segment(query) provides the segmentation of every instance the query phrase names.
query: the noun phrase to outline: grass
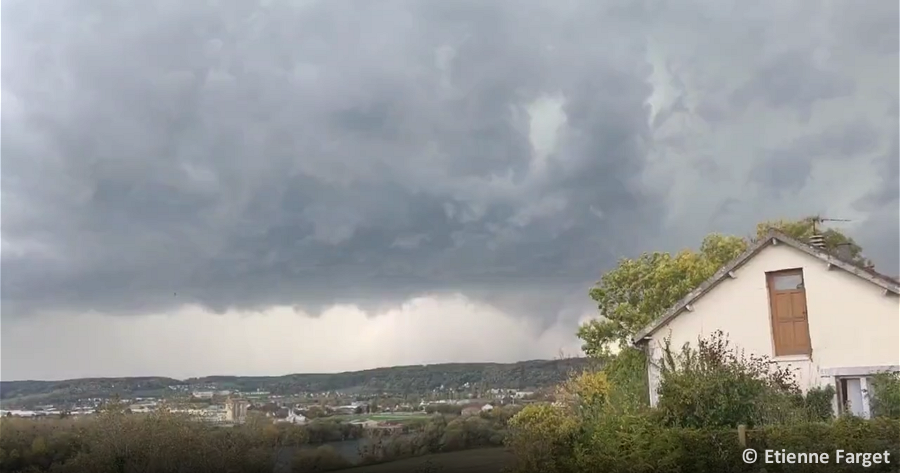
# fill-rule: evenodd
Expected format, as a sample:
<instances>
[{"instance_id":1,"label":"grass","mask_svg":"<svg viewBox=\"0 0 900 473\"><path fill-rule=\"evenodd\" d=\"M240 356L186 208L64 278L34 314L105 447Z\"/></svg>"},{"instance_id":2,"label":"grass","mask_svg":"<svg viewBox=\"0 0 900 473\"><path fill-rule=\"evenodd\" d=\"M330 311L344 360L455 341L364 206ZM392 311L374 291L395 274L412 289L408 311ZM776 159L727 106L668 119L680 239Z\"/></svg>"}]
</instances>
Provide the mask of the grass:
<instances>
[{"instance_id":1,"label":"grass","mask_svg":"<svg viewBox=\"0 0 900 473\"><path fill-rule=\"evenodd\" d=\"M350 473L499 473L505 468L511 465L514 456L503 447L476 449L445 453L432 454L374 465L355 467L339 471Z\"/></svg>"}]
</instances>

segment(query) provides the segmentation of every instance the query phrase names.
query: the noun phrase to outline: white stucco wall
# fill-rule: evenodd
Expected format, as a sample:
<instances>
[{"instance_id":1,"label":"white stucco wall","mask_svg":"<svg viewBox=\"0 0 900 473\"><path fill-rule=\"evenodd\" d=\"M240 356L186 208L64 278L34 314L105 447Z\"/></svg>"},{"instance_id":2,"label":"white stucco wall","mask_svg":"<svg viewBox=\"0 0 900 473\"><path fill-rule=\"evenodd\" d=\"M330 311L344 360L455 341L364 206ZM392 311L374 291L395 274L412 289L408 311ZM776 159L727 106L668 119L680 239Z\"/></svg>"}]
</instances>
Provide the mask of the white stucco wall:
<instances>
[{"instance_id":1,"label":"white stucco wall","mask_svg":"<svg viewBox=\"0 0 900 473\"><path fill-rule=\"evenodd\" d=\"M672 349L677 351L686 341L695 347L698 337L705 337L717 330L723 331L733 345L754 354L767 356L794 370L802 389L834 383L833 369L900 365L900 298L892 294L885 296L882 288L838 268L828 269L825 262L783 244L767 247L735 272L736 279L727 278L705 295L692 303L694 311L682 313L650 336L649 347L654 358L659 358L664 338L670 337ZM802 268L804 275L812 353L810 357L789 357L775 358L766 277L766 272ZM656 370L650 368L651 402L656 402L655 389L658 382Z\"/></svg>"}]
</instances>

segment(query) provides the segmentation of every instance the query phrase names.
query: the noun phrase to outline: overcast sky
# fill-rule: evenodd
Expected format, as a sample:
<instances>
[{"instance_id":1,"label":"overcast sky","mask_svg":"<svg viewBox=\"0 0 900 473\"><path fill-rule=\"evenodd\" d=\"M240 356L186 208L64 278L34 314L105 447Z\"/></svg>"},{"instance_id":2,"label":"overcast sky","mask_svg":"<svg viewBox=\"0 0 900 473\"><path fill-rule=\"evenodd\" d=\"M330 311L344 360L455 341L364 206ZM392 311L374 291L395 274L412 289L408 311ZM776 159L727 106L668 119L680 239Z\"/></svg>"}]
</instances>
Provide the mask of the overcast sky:
<instances>
[{"instance_id":1,"label":"overcast sky","mask_svg":"<svg viewBox=\"0 0 900 473\"><path fill-rule=\"evenodd\" d=\"M900 273L898 230L898 4L895 0L847 1L616 0L313 1L241 0L112 2L95 0L2 0L2 379L130 375L275 374L360 369L387 365L458 361L511 361L577 353L577 323L594 314L587 287L620 257L697 245L707 231L748 234L759 220L816 214L853 220L838 226L856 238L885 273Z\"/></svg>"}]
</instances>

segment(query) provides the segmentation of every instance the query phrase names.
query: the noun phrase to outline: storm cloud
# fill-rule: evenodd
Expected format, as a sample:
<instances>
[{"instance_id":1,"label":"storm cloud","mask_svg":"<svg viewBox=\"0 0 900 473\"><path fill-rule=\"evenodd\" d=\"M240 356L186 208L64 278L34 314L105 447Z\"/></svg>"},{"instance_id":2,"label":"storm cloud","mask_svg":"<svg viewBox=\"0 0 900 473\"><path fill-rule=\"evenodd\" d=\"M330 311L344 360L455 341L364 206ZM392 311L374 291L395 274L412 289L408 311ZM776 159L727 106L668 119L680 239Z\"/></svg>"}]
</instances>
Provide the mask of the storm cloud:
<instances>
[{"instance_id":1,"label":"storm cloud","mask_svg":"<svg viewBox=\"0 0 900 473\"><path fill-rule=\"evenodd\" d=\"M414 300L471 300L481 310L533 324L535 338L564 326L571 332L590 308L586 287L621 256L693 245L708 231L747 233L758 220L820 213L853 220L845 225L886 272L898 272L897 70L898 6L886 1L865 9L841 1L487 1L149 1L130 4L80 0L11 0L2 5L2 317L6 327L53 326L46 317L147 317L151 314L262 313L289 306L301 317L318 317L351 304L375 319ZM23 347L2 350L7 361L24 359ZM392 361L432 359L418 352Z\"/></svg>"}]
</instances>

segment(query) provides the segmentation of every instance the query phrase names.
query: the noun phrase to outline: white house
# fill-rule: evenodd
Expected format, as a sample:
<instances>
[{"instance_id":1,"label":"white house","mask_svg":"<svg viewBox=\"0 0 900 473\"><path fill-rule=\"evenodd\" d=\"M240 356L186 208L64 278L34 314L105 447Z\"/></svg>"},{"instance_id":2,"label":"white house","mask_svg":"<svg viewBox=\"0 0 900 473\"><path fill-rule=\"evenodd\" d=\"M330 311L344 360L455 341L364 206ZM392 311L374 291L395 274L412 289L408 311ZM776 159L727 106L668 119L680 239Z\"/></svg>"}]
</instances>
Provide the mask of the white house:
<instances>
[{"instance_id":1,"label":"white house","mask_svg":"<svg viewBox=\"0 0 900 473\"><path fill-rule=\"evenodd\" d=\"M835 409L840 411L847 403L854 414L867 417L870 412L866 393L869 376L879 372L900 370L900 284L896 279L880 274L869 268L861 268L823 250L773 230L677 303L655 321L636 334L633 341L649 355L648 371L651 404L656 406L660 359L664 340L668 338L673 349L678 349L686 343L696 346L697 340L719 330L725 333L732 345L750 354L767 356L781 365L789 365L795 372L802 390L829 384L836 387Z\"/></svg>"},{"instance_id":2,"label":"white house","mask_svg":"<svg viewBox=\"0 0 900 473\"><path fill-rule=\"evenodd\" d=\"M308 419L293 408L288 410L288 414L286 418L282 419L278 419L274 422L279 423L289 423L297 425L303 425L307 423Z\"/></svg>"}]
</instances>

